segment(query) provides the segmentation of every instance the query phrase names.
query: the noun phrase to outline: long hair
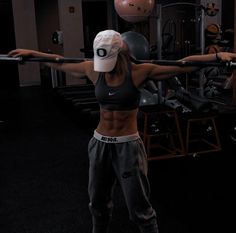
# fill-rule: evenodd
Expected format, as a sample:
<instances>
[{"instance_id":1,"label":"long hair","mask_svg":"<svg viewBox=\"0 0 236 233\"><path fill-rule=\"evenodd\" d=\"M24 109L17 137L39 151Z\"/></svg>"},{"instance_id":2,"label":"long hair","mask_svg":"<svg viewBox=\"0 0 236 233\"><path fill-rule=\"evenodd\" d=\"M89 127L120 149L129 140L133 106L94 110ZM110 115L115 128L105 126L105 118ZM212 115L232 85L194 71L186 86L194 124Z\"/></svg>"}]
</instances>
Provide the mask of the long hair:
<instances>
[{"instance_id":1,"label":"long hair","mask_svg":"<svg viewBox=\"0 0 236 233\"><path fill-rule=\"evenodd\" d=\"M130 52L128 47L127 44L124 44L123 48L119 51L116 64L114 68L110 73L110 74L123 75L129 72L129 68L131 61L130 56Z\"/></svg>"}]
</instances>

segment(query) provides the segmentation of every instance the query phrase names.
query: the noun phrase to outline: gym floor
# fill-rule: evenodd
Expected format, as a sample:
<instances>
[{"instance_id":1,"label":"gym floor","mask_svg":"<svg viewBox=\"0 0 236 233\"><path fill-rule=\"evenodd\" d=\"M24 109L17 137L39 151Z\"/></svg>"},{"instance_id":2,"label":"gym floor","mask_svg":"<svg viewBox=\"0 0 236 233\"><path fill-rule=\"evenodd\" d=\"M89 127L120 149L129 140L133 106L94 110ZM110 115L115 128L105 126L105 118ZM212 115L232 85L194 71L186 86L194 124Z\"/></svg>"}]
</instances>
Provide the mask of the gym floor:
<instances>
[{"instance_id":1,"label":"gym floor","mask_svg":"<svg viewBox=\"0 0 236 233\"><path fill-rule=\"evenodd\" d=\"M88 170L87 143L92 135L95 123L87 122L69 109L64 107L56 97L54 91L50 89L43 89L39 87L25 87L18 90L10 90L0 91L0 104L1 108L0 119L0 174L1 178L0 201L0 233L91 233L91 220L88 208L88 196L87 192ZM149 162L149 175L151 187L151 201L158 215L160 233L192 233L206 232L211 233L222 232L227 233L236 232L234 212L235 193L234 188L236 173L234 162L236 144L225 139L222 144L223 148L221 152L207 154L196 157L187 157ZM120 188L118 185L114 194L114 215L111 225L110 233L133 233L138 232L136 227L129 221L127 211ZM227 135L221 135L223 139Z\"/></svg>"}]
</instances>

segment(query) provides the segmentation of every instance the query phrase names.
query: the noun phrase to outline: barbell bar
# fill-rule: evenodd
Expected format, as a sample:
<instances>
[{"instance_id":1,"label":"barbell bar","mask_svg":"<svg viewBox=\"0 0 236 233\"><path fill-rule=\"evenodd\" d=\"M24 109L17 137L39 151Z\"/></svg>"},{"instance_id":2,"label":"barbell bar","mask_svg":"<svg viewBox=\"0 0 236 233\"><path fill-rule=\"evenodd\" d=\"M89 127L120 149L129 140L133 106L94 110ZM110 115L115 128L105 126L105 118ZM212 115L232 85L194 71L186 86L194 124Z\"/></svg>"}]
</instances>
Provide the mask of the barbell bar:
<instances>
[{"instance_id":1,"label":"barbell bar","mask_svg":"<svg viewBox=\"0 0 236 233\"><path fill-rule=\"evenodd\" d=\"M61 58L60 57L56 58L51 58L33 57L11 57L7 55L1 54L0 57L0 62L3 61L9 61L22 63L27 62L34 62L57 63L79 63L87 60L91 60L93 59L79 58L69 58L65 57Z\"/></svg>"},{"instance_id":2,"label":"barbell bar","mask_svg":"<svg viewBox=\"0 0 236 233\"><path fill-rule=\"evenodd\" d=\"M150 63L159 65L172 66L177 66L184 67L188 66L203 67L208 67L210 66L217 67L236 68L236 62L230 61L209 62L201 61L193 61L173 60L137 60L131 57L131 61L137 64L146 63ZM1 54L0 57L0 61L24 63L27 62L34 62L55 63L78 63L91 60L91 61L94 59L86 58L71 58L65 57L61 58L61 57L56 58L52 58L32 57L11 57L7 55Z\"/></svg>"}]
</instances>

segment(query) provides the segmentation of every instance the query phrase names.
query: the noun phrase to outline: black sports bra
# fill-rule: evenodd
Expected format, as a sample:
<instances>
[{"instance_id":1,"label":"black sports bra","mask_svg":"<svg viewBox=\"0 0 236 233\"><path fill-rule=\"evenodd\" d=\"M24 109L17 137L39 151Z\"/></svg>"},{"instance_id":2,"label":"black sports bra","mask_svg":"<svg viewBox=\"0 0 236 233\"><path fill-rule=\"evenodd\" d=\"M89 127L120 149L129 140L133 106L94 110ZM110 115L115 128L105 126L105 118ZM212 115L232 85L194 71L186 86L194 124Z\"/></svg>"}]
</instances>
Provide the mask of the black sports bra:
<instances>
[{"instance_id":1,"label":"black sports bra","mask_svg":"<svg viewBox=\"0 0 236 233\"><path fill-rule=\"evenodd\" d=\"M140 96L140 92L138 88L134 85L131 75L131 72L128 72L123 82L123 83L118 86L108 86L105 79L105 73L99 73L98 79L95 85L95 94L98 101L102 109L111 110L115 111L116 110L120 111L125 110L131 110L135 109L139 106Z\"/></svg>"}]
</instances>

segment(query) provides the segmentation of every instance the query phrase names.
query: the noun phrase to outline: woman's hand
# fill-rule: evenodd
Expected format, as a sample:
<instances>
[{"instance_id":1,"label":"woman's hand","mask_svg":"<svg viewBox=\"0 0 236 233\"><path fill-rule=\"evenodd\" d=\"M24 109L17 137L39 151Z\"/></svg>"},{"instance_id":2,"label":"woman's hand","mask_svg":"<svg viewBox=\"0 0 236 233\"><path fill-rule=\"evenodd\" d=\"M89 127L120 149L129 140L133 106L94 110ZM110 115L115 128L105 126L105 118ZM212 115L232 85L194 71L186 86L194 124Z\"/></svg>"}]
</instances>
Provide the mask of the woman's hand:
<instances>
[{"instance_id":1,"label":"woman's hand","mask_svg":"<svg viewBox=\"0 0 236 233\"><path fill-rule=\"evenodd\" d=\"M17 49L10 51L8 54L8 56L15 57L29 57L34 56L35 52L34 50L24 49Z\"/></svg>"},{"instance_id":2,"label":"woman's hand","mask_svg":"<svg viewBox=\"0 0 236 233\"><path fill-rule=\"evenodd\" d=\"M220 52L216 54L216 59L222 61L229 61L236 60L236 53L224 52Z\"/></svg>"}]
</instances>

